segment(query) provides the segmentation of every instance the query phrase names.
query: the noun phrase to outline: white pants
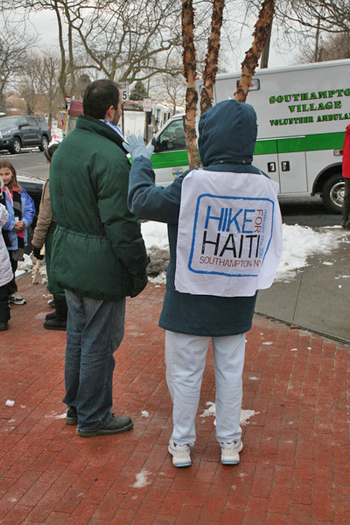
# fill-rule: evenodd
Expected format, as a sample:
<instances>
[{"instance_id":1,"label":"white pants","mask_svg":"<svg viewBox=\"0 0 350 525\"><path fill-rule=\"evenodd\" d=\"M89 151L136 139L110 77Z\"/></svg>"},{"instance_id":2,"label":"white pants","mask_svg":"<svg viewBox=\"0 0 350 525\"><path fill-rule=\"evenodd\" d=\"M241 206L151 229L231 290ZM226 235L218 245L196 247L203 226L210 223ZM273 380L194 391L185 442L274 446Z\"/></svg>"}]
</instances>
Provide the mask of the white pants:
<instances>
[{"instance_id":1,"label":"white pants","mask_svg":"<svg viewBox=\"0 0 350 525\"><path fill-rule=\"evenodd\" d=\"M200 396L200 392L210 338L166 331L165 344L166 377L173 404L173 429L172 438L177 445L188 444L193 447L196 438L195 427L195 418L197 413ZM231 442L240 439L242 431L240 425L240 418L242 398L242 377L245 349L245 333L236 335L220 337L212 337L215 372L216 390L216 437L218 442Z\"/></svg>"}]
</instances>

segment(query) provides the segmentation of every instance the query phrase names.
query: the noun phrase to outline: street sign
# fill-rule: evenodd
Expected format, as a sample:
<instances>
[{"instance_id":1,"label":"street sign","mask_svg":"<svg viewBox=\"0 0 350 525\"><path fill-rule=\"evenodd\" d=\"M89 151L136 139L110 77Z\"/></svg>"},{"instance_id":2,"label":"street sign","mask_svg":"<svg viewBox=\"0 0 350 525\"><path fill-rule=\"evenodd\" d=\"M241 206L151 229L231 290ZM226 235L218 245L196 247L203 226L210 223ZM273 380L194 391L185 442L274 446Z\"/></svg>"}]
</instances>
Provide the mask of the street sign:
<instances>
[{"instance_id":1,"label":"street sign","mask_svg":"<svg viewBox=\"0 0 350 525\"><path fill-rule=\"evenodd\" d=\"M129 83L127 82L119 82L119 86L122 94L122 98L123 102L125 102L129 100Z\"/></svg>"},{"instance_id":2,"label":"street sign","mask_svg":"<svg viewBox=\"0 0 350 525\"><path fill-rule=\"evenodd\" d=\"M152 110L152 100L149 98L144 98L143 101L143 111L146 112L151 112Z\"/></svg>"}]
</instances>

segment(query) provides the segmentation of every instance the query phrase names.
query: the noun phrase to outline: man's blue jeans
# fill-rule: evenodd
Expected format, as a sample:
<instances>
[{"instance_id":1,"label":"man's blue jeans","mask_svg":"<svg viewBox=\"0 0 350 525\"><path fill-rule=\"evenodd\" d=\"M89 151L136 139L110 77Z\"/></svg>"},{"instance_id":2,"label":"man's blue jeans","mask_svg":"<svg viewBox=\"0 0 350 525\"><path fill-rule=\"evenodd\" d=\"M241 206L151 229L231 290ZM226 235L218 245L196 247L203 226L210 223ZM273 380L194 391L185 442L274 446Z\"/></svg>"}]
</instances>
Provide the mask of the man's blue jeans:
<instances>
[{"instance_id":1,"label":"man's blue jeans","mask_svg":"<svg viewBox=\"0 0 350 525\"><path fill-rule=\"evenodd\" d=\"M68 307L65 373L66 394L63 400L65 404L76 408L78 416L78 428L82 431L92 431L100 428L107 424L112 417L111 410L113 402L112 397L112 382L115 363L113 353L119 346L124 336L125 310L125 298L107 301L78 296L66 290L66 298Z\"/></svg>"}]
</instances>

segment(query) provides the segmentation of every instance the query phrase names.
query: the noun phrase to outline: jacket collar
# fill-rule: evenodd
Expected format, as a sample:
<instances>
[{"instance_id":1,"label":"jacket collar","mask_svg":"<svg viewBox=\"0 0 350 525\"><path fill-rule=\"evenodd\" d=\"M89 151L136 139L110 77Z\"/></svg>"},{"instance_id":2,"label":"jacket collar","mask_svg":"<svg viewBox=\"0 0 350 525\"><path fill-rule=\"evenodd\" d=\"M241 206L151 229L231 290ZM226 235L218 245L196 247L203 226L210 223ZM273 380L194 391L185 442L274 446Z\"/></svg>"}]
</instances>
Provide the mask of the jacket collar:
<instances>
[{"instance_id":1,"label":"jacket collar","mask_svg":"<svg viewBox=\"0 0 350 525\"><path fill-rule=\"evenodd\" d=\"M127 153L123 146L123 140L121 136L116 132L112 128L112 127L106 124L102 121L91 116L82 114L78 118L76 126L77 128L84 129L91 131L94 131L99 134L116 143L122 150L126 155Z\"/></svg>"}]
</instances>

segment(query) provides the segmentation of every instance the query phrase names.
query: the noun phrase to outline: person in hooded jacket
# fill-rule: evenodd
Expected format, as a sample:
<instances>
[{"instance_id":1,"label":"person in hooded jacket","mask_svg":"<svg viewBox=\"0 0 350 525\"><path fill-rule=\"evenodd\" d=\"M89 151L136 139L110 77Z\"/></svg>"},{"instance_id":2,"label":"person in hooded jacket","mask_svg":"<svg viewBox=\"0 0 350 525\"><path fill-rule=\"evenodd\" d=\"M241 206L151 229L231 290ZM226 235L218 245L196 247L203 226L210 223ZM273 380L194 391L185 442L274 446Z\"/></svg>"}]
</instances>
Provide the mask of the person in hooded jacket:
<instances>
[{"instance_id":1,"label":"person in hooded jacket","mask_svg":"<svg viewBox=\"0 0 350 525\"><path fill-rule=\"evenodd\" d=\"M223 189L230 195L230 181L237 180L245 185L248 175L260 189L262 199L269 202L274 211L274 247L276 254L275 269L282 251L281 217L276 196L277 190L273 182L251 163L257 135L256 113L250 105L230 100L219 103L201 116L199 123L199 151L204 171L186 172L167 187L155 186L155 176L150 159L153 150L152 146L145 147L140 138L128 137L129 145L123 144L134 159L130 175L128 203L130 210L141 218L168 223L170 255L163 308L160 316L159 325L166 330L165 344L166 377L173 404L173 430L168 449L175 467L186 467L191 465L190 447L194 445L196 437L195 422L209 341L212 340L215 370L216 390L216 436L221 448L221 462L230 466L239 463L242 447L240 417L242 397L242 376L245 348L245 333L251 328L257 292L243 289L237 297L234 290L220 292L222 272L192 272L195 287L188 283L191 293L184 293L180 278L176 284L179 267L179 254L182 249L193 248L187 237L182 241L182 235L198 225L191 216L192 194L185 203L187 192L196 191L196 186L203 187L204 199L211 184L224 185ZM205 221L222 225L222 217L228 217L229 210L217 218L209 205ZM248 209L244 216L244 227L248 230L252 215ZM232 236L226 247L232 254L235 249ZM230 221L238 224L239 210ZM245 189L245 198L248 203L250 189ZM206 257L212 263L217 263L219 258ZM234 265L235 261L233 254L231 259L224 263ZM196 222L198 218L198 208L193 208ZM217 253L217 246L212 246L213 253ZM194 184L189 180L194 176ZM230 288L232 279L228 278ZM215 238L209 242L215 244Z\"/></svg>"}]
</instances>

